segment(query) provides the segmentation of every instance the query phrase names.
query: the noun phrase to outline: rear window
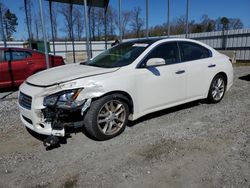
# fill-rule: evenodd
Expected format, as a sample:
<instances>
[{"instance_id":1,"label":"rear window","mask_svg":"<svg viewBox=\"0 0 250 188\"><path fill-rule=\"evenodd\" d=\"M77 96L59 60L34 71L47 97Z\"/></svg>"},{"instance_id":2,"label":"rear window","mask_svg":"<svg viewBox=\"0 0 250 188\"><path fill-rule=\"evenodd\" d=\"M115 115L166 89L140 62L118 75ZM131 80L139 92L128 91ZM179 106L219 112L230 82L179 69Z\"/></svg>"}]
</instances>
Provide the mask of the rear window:
<instances>
[{"instance_id":1,"label":"rear window","mask_svg":"<svg viewBox=\"0 0 250 188\"><path fill-rule=\"evenodd\" d=\"M198 44L189 42L180 42L181 53L182 61L189 61L201 59L211 57L211 51L204 47Z\"/></svg>"}]
</instances>

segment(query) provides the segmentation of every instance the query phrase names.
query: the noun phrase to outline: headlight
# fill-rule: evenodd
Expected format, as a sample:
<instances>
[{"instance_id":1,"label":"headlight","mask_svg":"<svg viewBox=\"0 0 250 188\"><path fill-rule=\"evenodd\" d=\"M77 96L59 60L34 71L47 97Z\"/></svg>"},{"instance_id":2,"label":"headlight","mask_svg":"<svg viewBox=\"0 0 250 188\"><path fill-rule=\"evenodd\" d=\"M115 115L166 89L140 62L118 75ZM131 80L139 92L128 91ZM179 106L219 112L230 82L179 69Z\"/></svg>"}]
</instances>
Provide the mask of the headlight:
<instances>
[{"instance_id":1,"label":"headlight","mask_svg":"<svg viewBox=\"0 0 250 188\"><path fill-rule=\"evenodd\" d=\"M77 107L81 105L86 101L82 100L84 101L77 101L76 99L82 90L83 89L75 89L73 90L68 90L56 93L48 96L44 98L43 105L46 106L56 106L56 107L68 109Z\"/></svg>"}]
</instances>

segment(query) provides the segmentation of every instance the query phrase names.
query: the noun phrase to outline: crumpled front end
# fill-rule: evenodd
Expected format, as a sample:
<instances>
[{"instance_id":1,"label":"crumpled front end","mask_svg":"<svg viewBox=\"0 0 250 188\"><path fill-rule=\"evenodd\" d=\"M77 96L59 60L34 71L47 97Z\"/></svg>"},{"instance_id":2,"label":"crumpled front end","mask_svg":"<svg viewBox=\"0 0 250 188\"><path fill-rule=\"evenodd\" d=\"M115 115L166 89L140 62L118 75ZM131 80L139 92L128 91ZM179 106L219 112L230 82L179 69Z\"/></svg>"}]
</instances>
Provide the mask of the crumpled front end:
<instances>
[{"instance_id":1,"label":"crumpled front end","mask_svg":"<svg viewBox=\"0 0 250 188\"><path fill-rule=\"evenodd\" d=\"M25 83L20 86L19 99L20 116L23 123L26 127L40 134L47 135L61 136L61 137L65 136L65 128L73 126L76 127L83 125L83 119L86 111L90 106L93 98L101 95L103 92L100 85L94 84L90 81L84 88L79 86L77 82L65 83L62 85L58 85L51 87L41 87L35 86Z\"/></svg>"}]
</instances>

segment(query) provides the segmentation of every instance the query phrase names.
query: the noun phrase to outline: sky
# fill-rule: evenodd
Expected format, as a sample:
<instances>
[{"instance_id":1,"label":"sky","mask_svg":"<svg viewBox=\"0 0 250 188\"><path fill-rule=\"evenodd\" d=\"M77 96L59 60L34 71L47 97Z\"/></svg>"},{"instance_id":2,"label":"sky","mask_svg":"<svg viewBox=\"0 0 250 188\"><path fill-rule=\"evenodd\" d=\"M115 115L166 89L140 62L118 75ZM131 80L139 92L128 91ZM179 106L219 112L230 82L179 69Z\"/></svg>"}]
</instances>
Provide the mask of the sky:
<instances>
[{"instance_id":1,"label":"sky","mask_svg":"<svg viewBox=\"0 0 250 188\"><path fill-rule=\"evenodd\" d=\"M245 28L250 28L250 0L189 0L189 20L194 20L198 23L201 19L202 15L207 14L210 18L215 19L219 17L240 18L243 23ZM20 8L23 7L23 0L0 0L4 4L10 9L10 11L16 14L18 18L18 24L17 31L14 36L16 39L23 40L27 38L27 31L25 23L24 25L25 17L24 10ZM152 26L164 23L167 19L167 0L149 0L149 27ZM185 15L186 0L170 0L170 21L181 16ZM131 10L135 7L141 7L142 11L142 15L141 16L145 18L145 11L146 5L145 0L122 0L122 10ZM109 5L118 10L118 0L110 0ZM39 0L34 0L34 10L38 11ZM48 2L43 0L44 11L48 11ZM63 20L60 18L59 25L62 25ZM46 24L50 24L47 21Z\"/></svg>"}]
</instances>

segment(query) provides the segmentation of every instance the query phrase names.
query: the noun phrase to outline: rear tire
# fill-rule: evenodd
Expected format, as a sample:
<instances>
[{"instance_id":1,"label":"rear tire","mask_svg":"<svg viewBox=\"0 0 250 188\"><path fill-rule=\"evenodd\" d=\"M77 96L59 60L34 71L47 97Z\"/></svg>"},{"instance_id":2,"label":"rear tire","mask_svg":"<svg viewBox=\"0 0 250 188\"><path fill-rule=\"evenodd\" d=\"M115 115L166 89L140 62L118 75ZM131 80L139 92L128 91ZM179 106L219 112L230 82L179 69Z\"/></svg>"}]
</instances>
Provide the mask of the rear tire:
<instances>
[{"instance_id":1,"label":"rear tire","mask_svg":"<svg viewBox=\"0 0 250 188\"><path fill-rule=\"evenodd\" d=\"M121 99L117 98L113 95L108 95L94 101L92 103L84 118L84 124L87 131L90 135L91 136L98 140L107 140L117 136L122 133L125 129L128 121L129 109L127 104Z\"/></svg>"},{"instance_id":2,"label":"rear tire","mask_svg":"<svg viewBox=\"0 0 250 188\"><path fill-rule=\"evenodd\" d=\"M216 103L220 102L223 98L226 90L226 81L225 77L220 74L219 74L215 76L212 81L210 87L209 91L208 96L207 98L210 103Z\"/></svg>"}]
</instances>

